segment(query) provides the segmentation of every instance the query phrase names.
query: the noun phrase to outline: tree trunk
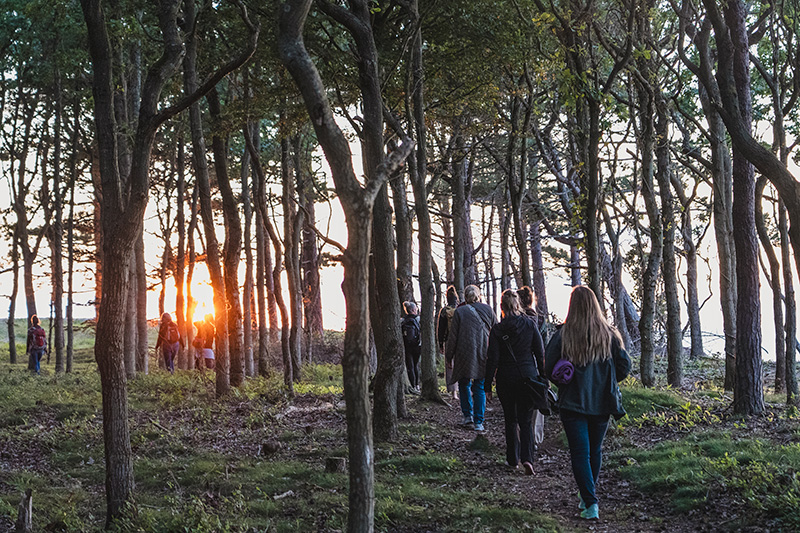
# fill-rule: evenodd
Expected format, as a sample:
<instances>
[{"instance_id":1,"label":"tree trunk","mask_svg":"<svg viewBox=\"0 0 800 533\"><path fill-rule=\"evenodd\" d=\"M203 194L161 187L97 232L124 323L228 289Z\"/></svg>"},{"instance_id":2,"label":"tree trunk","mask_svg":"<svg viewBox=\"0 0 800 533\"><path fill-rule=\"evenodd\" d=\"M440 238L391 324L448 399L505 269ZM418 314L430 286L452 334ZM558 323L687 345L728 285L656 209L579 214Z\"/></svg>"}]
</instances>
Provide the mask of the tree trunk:
<instances>
[{"instance_id":1,"label":"tree trunk","mask_svg":"<svg viewBox=\"0 0 800 533\"><path fill-rule=\"evenodd\" d=\"M197 304L192 295L192 287L193 275L196 262L195 241L195 233L197 230L198 218L199 188L195 183L190 202L190 219L187 231L187 243L188 265L186 279L186 319L187 341L187 349L191 350L190 346L194 337L194 314ZM187 368L192 369L197 361L195 357L187 357Z\"/></svg>"},{"instance_id":2,"label":"tree trunk","mask_svg":"<svg viewBox=\"0 0 800 533\"><path fill-rule=\"evenodd\" d=\"M242 349L243 340L241 299L240 299L238 275L242 244L242 231L238 203L235 198L231 186L227 162L228 138L215 133L212 137L212 148L214 156L214 165L217 182L222 198L222 207L225 226L225 239L223 252L224 262L224 279L228 342L228 357L220 361L218 356L216 362L218 377L221 372L229 372L229 384L236 387L240 386L244 380L244 365ZM219 122L221 111L220 98L216 89L212 89L208 96L209 110L213 121Z\"/></svg>"},{"instance_id":3,"label":"tree trunk","mask_svg":"<svg viewBox=\"0 0 800 533\"><path fill-rule=\"evenodd\" d=\"M348 141L336 124L320 76L303 44L302 33L311 0L286 0L280 14L278 47L281 59L291 74L301 92L321 146L331 167L331 173L344 210L348 233L348 244L344 254L344 276L343 289L346 307L346 327L342 363L346 410L349 459L349 497L348 532L372 532L374 520L374 461L368 385L369 353L368 349L369 321L369 258L373 204L389 174L403 162L412 147L410 142L394 152L385 166L369 177L363 188L357 179L353 167ZM365 57L362 51L374 51L370 22L369 5L362 0L354 0L351 4L355 14L330 4L325 5L346 16L359 48L361 65L377 69L377 54ZM364 100L365 108L377 105L379 114L381 110L380 102L371 102L366 93ZM376 71L372 79L378 80Z\"/></svg>"},{"instance_id":4,"label":"tree trunk","mask_svg":"<svg viewBox=\"0 0 800 533\"><path fill-rule=\"evenodd\" d=\"M538 314L546 319L549 315L549 308L547 299L545 271L543 255L540 222L537 220L530 223L528 232L530 237L531 261L533 290L536 297L536 310ZM538 192L532 191L537 197Z\"/></svg>"},{"instance_id":5,"label":"tree trunk","mask_svg":"<svg viewBox=\"0 0 800 533\"><path fill-rule=\"evenodd\" d=\"M137 351L138 347L137 340L137 305L136 298L137 294L136 290L137 281L135 256L133 251L129 261L128 268L128 293L126 297L126 319L124 327L124 366L127 380L135 379L137 370L136 364L137 360Z\"/></svg>"},{"instance_id":6,"label":"tree trunk","mask_svg":"<svg viewBox=\"0 0 800 533\"><path fill-rule=\"evenodd\" d=\"M393 236L387 187L384 187L376 198L373 210L372 237L372 289L370 317L377 353L377 369L374 380L374 392L373 431L377 442L395 441L398 436L398 399L403 391L404 347L400 331L400 309L401 305L397 289L397 276L394 269ZM382 146L376 147L372 146L371 161L379 157Z\"/></svg>"},{"instance_id":7,"label":"tree trunk","mask_svg":"<svg viewBox=\"0 0 800 533\"><path fill-rule=\"evenodd\" d=\"M56 70L56 107L54 133L54 150L53 187L54 215L50 233L53 292L54 322L53 326L55 331L52 347L55 348L55 371L62 374L65 370L64 359L64 331L63 302L64 286L63 263L63 200L61 182L61 126L63 114L63 108L60 73Z\"/></svg>"},{"instance_id":8,"label":"tree trunk","mask_svg":"<svg viewBox=\"0 0 800 533\"><path fill-rule=\"evenodd\" d=\"M303 275L303 314L305 318L305 329L312 339L320 337L323 333L323 321L320 279L320 263L316 232L315 199L313 180L309 179L305 187L300 191L302 208L305 213L304 223L302 233L301 263ZM307 347L309 355L306 360L310 361L310 347Z\"/></svg>"},{"instance_id":9,"label":"tree trunk","mask_svg":"<svg viewBox=\"0 0 800 533\"><path fill-rule=\"evenodd\" d=\"M283 180L283 195L282 200L284 219L284 249L289 297L289 308L291 321L289 333L290 353L290 359L292 367L292 381L297 382L301 380L302 350L302 290L300 258L300 234L303 223L303 213L295 208L296 196L296 188L303 188L303 181L306 177L302 165L300 151L300 135L295 135L291 141L294 151L294 176L290 176L288 167ZM284 139L287 150L286 156L288 157L289 139Z\"/></svg>"},{"instance_id":10,"label":"tree trunk","mask_svg":"<svg viewBox=\"0 0 800 533\"><path fill-rule=\"evenodd\" d=\"M185 163L185 154L183 132L181 128L177 133L177 193L176 222L178 237L176 264L174 275L176 290L176 320L179 331L185 345L180 345L177 360L177 367L184 370L189 369L193 358L188 353L193 349L189 339L192 328L191 317L187 323L184 291L185 285L186 251L186 231L185 208L186 196Z\"/></svg>"},{"instance_id":11,"label":"tree trunk","mask_svg":"<svg viewBox=\"0 0 800 533\"><path fill-rule=\"evenodd\" d=\"M243 355L246 377L255 377L253 337L253 321L251 304L253 300L253 274L252 231L252 207L250 193L250 183L249 176L251 164L249 152L245 150L242 155L240 176L241 180L241 191L244 219L244 243L246 263L245 272L245 278L243 290ZM250 135L247 130L252 126L249 122L245 127L245 134Z\"/></svg>"},{"instance_id":12,"label":"tree trunk","mask_svg":"<svg viewBox=\"0 0 800 533\"><path fill-rule=\"evenodd\" d=\"M655 151L657 163L656 177L658 182L661 201L661 215L663 242L662 257L663 255L662 273L667 311L666 335L667 341L667 383L675 388L681 388L683 379L683 353L680 308L680 302L678 293L677 268L675 253L675 228L674 201L671 190L671 166L669 142L669 115L666 102L659 90L655 95L656 117L655 132L656 140Z\"/></svg>"},{"instance_id":13,"label":"tree trunk","mask_svg":"<svg viewBox=\"0 0 800 533\"><path fill-rule=\"evenodd\" d=\"M415 301L412 276L413 271L412 234L413 214L408 205L408 195L402 169L398 174L389 179L389 185L391 186L394 211L394 221L395 231L393 240L396 244L396 266L397 288L400 302Z\"/></svg>"},{"instance_id":14,"label":"tree trunk","mask_svg":"<svg viewBox=\"0 0 800 533\"><path fill-rule=\"evenodd\" d=\"M642 383L649 388L655 385L655 361L653 333L656 303L657 279L662 257L663 244L661 212L658 207L654 185L654 163L653 158L655 147L654 117L656 112L654 96L650 87L639 86L637 92L638 96L640 129L639 144L641 159L641 179L642 195L648 216L651 241L651 245L646 264L642 267L641 297L642 301L639 325L640 341L640 371ZM643 73L650 72L649 60L641 58L639 68Z\"/></svg>"},{"instance_id":15,"label":"tree trunk","mask_svg":"<svg viewBox=\"0 0 800 533\"><path fill-rule=\"evenodd\" d=\"M738 291L737 308L737 352L734 394L734 412L743 415L754 415L763 412L761 341L761 318L759 288L758 243L755 228L755 186L754 167L739 147L734 142L733 160L733 236L735 244ZM749 49L746 22L746 5L740 0L730 0L724 8L724 14L729 30L728 41L718 42L720 71L729 65L738 98L740 124L748 133L751 129L752 117L749 66Z\"/></svg>"},{"instance_id":16,"label":"tree trunk","mask_svg":"<svg viewBox=\"0 0 800 533\"><path fill-rule=\"evenodd\" d=\"M697 246L694 241L692 218L692 203L695 197L694 191L688 198L684 191L684 185L676 174L672 172L671 181L674 191L678 198L682 208L681 217L681 232L683 243L683 253L687 260L686 279L686 304L689 323L691 348L690 349L690 358L694 359L704 355L702 332L700 317L700 305L698 293Z\"/></svg>"},{"instance_id":17,"label":"tree trunk","mask_svg":"<svg viewBox=\"0 0 800 533\"><path fill-rule=\"evenodd\" d=\"M136 310L136 326L137 330L136 339L136 360L137 370L145 374L149 373L148 341L147 306L147 282L146 267L144 253L144 235L142 231L137 239L134 250L136 266L136 296L135 300Z\"/></svg>"},{"instance_id":18,"label":"tree trunk","mask_svg":"<svg viewBox=\"0 0 800 533\"><path fill-rule=\"evenodd\" d=\"M460 132L455 132L456 138L455 144L456 148L456 154L453 158L452 165L452 175L450 182L453 197L451 215L453 227L453 249L454 261L453 265L454 273L453 281L461 302L463 300L464 289L467 284L465 277L465 261L467 245L467 238L465 233L466 225L465 219L468 217L466 201L465 183L467 171L467 164L464 139Z\"/></svg>"},{"instance_id":19,"label":"tree trunk","mask_svg":"<svg viewBox=\"0 0 800 533\"><path fill-rule=\"evenodd\" d=\"M258 372L260 376L265 377L269 374L270 317L267 310L266 289L267 279L271 280L271 265L267 265L267 259L269 247L267 240L263 215L266 211L266 202L265 193L266 187L264 174L261 172L258 159L251 152L251 163L253 170L253 181L252 185L255 210L256 240L256 286L258 317ZM249 151L256 151L254 146L258 137L258 122L256 122L250 132L245 131L245 138Z\"/></svg>"},{"instance_id":20,"label":"tree trunk","mask_svg":"<svg viewBox=\"0 0 800 533\"><path fill-rule=\"evenodd\" d=\"M502 205L499 210L500 243L501 253L501 279L500 288L501 292L511 287L511 259L509 249L509 243L511 222L511 218L505 208Z\"/></svg>"},{"instance_id":21,"label":"tree trunk","mask_svg":"<svg viewBox=\"0 0 800 533\"><path fill-rule=\"evenodd\" d=\"M432 231L426 181L427 175L427 132L424 118L425 106L424 94L423 41L419 10L419 0L412 2L412 19L416 29L412 51L411 78L414 89L411 98L413 113L406 113L413 122L413 129L417 147L412 156L412 162L408 165L418 223L419 261L419 284L421 300L421 334L422 338L421 361L421 395L423 399L435 402L443 402L439 390L437 367L436 326L437 293L434 281L434 266L432 252Z\"/></svg>"},{"instance_id":22,"label":"tree trunk","mask_svg":"<svg viewBox=\"0 0 800 533\"><path fill-rule=\"evenodd\" d=\"M281 349L283 358L284 374L284 383L290 396L294 396L293 368L289 340L289 313L284 302L280 276L282 268L282 252L280 240L274 228L267 212L265 187L266 181L263 169L260 163L259 156L251 139L246 138L247 147L253 160L254 168L258 176L258 189L255 195L258 200L256 204L259 212L263 228L273 245L275 251L276 263L271 273L271 279L274 289L276 304L280 312L282 325L281 338ZM288 179L288 162L287 158L282 154L281 163L283 176ZM264 247L268 248L267 242Z\"/></svg>"},{"instance_id":23,"label":"tree trunk","mask_svg":"<svg viewBox=\"0 0 800 533\"><path fill-rule=\"evenodd\" d=\"M443 240L445 259L445 282L449 285L455 283L455 271L454 241L452 221L452 214L450 197L446 195L441 195L439 199L439 208L442 215L440 222L442 226L443 234Z\"/></svg>"},{"instance_id":24,"label":"tree trunk","mask_svg":"<svg viewBox=\"0 0 800 533\"><path fill-rule=\"evenodd\" d=\"M9 347L9 360L11 364L17 364L17 358L15 324L16 302L19 284L19 252L16 227L12 233L11 253L12 267L12 274L13 278L10 297L7 323L7 327Z\"/></svg>"},{"instance_id":25,"label":"tree trunk","mask_svg":"<svg viewBox=\"0 0 800 533\"><path fill-rule=\"evenodd\" d=\"M216 329L215 348L216 393L217 397L225 396L230 390L230 379L228 353L228 331L227 302L225 294L225 282L219 257L219 247L216 235L216 226L213 216L211 201L211 193L208 163L206 159L206 146L199 102L195 102L189 108L190 125L193 149L193 160L199 196L200 212L206 238L206 259L214 295L215 323ZM186 44L186 52L184 58L184 89L187 94L193 94L199 85L196 65L197 57L197 36L194 31ZM193 0L188 0L184 6L187 23L196 21L196 8Z\"/></svg>"},{"instance_id":26,"label":"tree trunk","mask_svg":"<svg viewBox=\"0 0 800 533\"><path fill-rule=\"evenodd\" d=\"M779 208L779 224L783 278L785 289L785 307L786 311L784 335L786 362L786 381L787 405L797 405L798 387L796 373L796 322L797 318L796 305L790 250L787 215L785 207L781 201Z\"/></svg>"},{"instance_id":27,"label":"tree trunk","mask_svg":"<svg viewBox=\"0 0 800 533\"><path fill-rule=\"evenodd\" d=\"M773 324L775 328L775 352L776 362L775 387L776 393L784 391L786 376L786 345L784 335L783 298L782 287L781 266L767 229L762 206L767 179L762 175L756 180L755 191L755 221L757 233L768 260L769 268L768 282L772 291L773 317Z\"/></svg>"},{"instance_id":28,"label":"tree trunk","mask_svg":"<svg viewBox=\"0 0 800 533\"><path fill-rule=\"evenodd\" d=\"M719 265L720 300L725 341L725 367L724 390L733 390L735 372L736 350L736 308L737 294L735 245L733 241L733 197L732 164L725 126L717 110L712 106L706 90L701 84L699 88L699 96L708 122L711 150L711 173L713 193L713 219Z\"/></svg>"}]
</instances>

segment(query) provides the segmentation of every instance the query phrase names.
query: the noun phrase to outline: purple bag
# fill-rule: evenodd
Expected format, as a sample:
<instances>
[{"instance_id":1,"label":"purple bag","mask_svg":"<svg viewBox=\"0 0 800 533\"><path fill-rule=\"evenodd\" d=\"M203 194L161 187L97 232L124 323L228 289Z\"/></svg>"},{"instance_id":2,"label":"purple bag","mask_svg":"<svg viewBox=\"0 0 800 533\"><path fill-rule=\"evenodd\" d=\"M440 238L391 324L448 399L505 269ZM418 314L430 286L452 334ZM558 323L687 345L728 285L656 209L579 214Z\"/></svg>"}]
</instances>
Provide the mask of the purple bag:
<instances>
[{"instance_id":1,"label":"purple bag","mask_svg":"<svg viewBox=\"0 0 800 533\"><path fill-rule=\"evenodd\" d=\"M565 359L560 359L555 365L551 373L551 379L556 383L562 385L570 383L574 374L574 367L571 362Z\"/></svg>"}]
</instances>

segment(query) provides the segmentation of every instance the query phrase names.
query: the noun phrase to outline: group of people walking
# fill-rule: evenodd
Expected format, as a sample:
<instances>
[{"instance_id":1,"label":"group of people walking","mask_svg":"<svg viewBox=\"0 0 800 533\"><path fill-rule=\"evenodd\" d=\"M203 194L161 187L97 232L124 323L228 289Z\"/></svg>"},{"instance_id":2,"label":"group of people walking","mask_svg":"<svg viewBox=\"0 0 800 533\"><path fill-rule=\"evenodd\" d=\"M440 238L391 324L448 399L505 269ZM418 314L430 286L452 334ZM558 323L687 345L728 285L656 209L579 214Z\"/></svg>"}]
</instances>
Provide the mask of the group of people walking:
<instances>
[{"instance_id":1,"label":"group of people walking","mask_svg":"<svg viewBox=\"0 0 800 533\"><path fill-rule=\"evenodd\" d=\"M526 474L534 474L535 451L544 438L544 419L538 397L530 391L539 383L548 388L547 380L557 385L558 393L558 410L568 442L573 474L578 486L580 517L587 519L599 519L598 499L595 490L602 462L602 446L611 416L619 418L625 415L618 383L629 375L631 364L620 334L607 320L593 291L581 285L573 289L565 322L555 332L545 348L543 336L545 319L535 312L533 292L529 287L503 291L500 304L502 318L498 321L492 308L482 302L479 287L471 285L464 289L464 302L460 303L454 286L447 289L447 304L439 313L437 332L439 351L445 355L445 375L448 388L460 401L461 415L460 425L481 432L485 430L486 399L491 397L494 382L504 415L507 466L514 469L521 467ZM419 350L406 350L406 363L413 388L419 372L410 369L419 359ZM412 313L419 329L416 305L406 302L404 323Z\"/></svg>"},{"instance_id":2,"label":"group of people walking","mask_svg":"<svg viewBox=\"0 0 800 533\"><path fill-rule=\"evenodd\" d=\"M214 315L206 314L203 321L197 321L193 323L197 330L192 341L192 347L194 348L195 368L201 370L215 368L215 357L213 349L216 330L214 324ZM165 367L170 373L174 373L175 360L181 347L186 347L185 340L181 334L177 325L172 319L170 313L162 313L158 335L155 347L157 351L160 347Z\"/></svg>"}]
</instances>

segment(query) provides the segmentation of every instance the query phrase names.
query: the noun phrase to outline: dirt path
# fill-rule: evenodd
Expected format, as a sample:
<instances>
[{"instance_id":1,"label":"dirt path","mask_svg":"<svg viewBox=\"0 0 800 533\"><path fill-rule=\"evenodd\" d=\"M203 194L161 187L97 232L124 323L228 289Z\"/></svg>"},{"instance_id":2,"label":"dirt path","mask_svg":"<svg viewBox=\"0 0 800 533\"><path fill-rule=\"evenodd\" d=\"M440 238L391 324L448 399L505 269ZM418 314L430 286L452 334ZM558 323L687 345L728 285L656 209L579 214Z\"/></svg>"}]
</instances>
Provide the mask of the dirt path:
<instances>
[{"instance_id":1,"label":"dirt path","mask_svg":"<svg viewBox=\"0 0 800 533\"><path fill-rule=\"evenodd\" d=\"M481 475L491 477L504 491L526 495L531 509L554 517L565 531L628 532L717 532L725 529L716 517L690 514L676 514L664 495L645 494L608 467L602 471L597 493L601 500L599 522L579 519L577 505L577 488L572 474L568 452L561 442L561 424L557 417L548 417L545 426L545 440L538 451L533 476L525 476L520 468L513 472L504 465L505 446L502 409L497 398L487 408L485 436L497 450L487 453L469 450L469 444L475 437L475 431L458 428L456 424L460 417L460 409L455 401L447 408L424 403L414 398L409 401L409 411L414 422L424 420L440 425L447 436L436 448L440 451L454 454ZM606 450L613 449L617 444L612 436L606 440Z\"/></svg>"}]
</instances>

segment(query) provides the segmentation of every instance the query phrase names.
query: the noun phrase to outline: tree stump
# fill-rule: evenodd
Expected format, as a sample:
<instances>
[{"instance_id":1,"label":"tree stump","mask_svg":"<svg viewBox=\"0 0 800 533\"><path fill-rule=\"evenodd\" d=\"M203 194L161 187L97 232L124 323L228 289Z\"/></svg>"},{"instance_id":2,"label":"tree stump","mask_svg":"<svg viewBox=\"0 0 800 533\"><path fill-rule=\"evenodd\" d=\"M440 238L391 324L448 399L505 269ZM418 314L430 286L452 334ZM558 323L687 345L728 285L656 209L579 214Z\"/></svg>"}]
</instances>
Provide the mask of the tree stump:
<instances>
[{"instance_id":1,"label":"tree stump","mask_svg":"<svg viewBox=\"0 0 800 533\"><path fill-rule=\"evenodd\" d=\"M32 522L32 489L27 489L20 502L18 507L19 513L15 528L16 533L30 533L33 531Z\"/></svg>"},{"instance_id":2,"label":"tree stump","mask_svg":"<svg viewBox=\"0 0 800 533\"><path fill-rule=\"evenodd\" d=\"M276 453L282 449L282 445L279 441L275 440L268 440L261 444L259 451L259 456L267 456L272 455Z\"/></svg>"},{"instance_id":3,"label":"tree stump","mask_svg":"<svg viewBox=\"0 0 800 533\"><path fill-rule=\"evenodd\" d=\"M345 473L347 469L346 459L343 457L327 457L325 461L325 471L329 473Z\"/></svg>"}]
</instances>

